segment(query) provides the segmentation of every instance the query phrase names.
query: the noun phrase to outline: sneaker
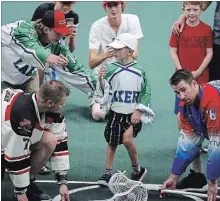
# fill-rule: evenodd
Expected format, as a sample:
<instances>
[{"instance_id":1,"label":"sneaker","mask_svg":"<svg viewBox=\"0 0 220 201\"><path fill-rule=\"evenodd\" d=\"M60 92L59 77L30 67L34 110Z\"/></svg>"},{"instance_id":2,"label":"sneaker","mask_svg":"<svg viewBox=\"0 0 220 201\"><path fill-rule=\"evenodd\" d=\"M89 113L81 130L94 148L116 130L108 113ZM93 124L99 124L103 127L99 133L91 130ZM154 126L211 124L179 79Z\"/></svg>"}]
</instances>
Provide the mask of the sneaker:
<instances>
[{"instance_id":1,"label":"sneaker","mask_svg":"<svg viewBox=\"0 0 220 201\"><path fill-rule=\"evenodd\" d=\"M196 172L190 169L190 172L187 177L183 178L180 182L177 183L176 188L176 189L180 189L195 188L202 188L207 185L207 182L205 177L204 174L200 173L194 173Z\"/></svg>"},{"instance_id":2,"label":"sneaker","mask_svg":"<svg viewBox=\"0 0 220 201\"><path fill-rule=\"evenodd\" d=\"M108 174L103 174L99 179L97 182L97 184L104 186L108 186L108 184L110 180L112 175Z\"/></svg>"},{"instance_id":3,"label":"sneaker","mask_svg":"<svg viewBox=\"0 0 220 201\"><path fill-rule=\"evenodd\" d=\"M137 181L142 181L146 175L147 173L147 169L143 167L141 167L139 172L135 171L132 172L131 179Z\"/></svg>"},{"instance_id":4,"label":"sneaker","mask_svg":"<svg viewBox=\"0 0 220 201\"><path fill-rule=\"evenodd\" d=\"M49 195L45 193L37 186L35 182L32 183L28 186L26 194L28 198L28 200L39 201L52 201L52 197Z\"/></svg>"}]
</instances>

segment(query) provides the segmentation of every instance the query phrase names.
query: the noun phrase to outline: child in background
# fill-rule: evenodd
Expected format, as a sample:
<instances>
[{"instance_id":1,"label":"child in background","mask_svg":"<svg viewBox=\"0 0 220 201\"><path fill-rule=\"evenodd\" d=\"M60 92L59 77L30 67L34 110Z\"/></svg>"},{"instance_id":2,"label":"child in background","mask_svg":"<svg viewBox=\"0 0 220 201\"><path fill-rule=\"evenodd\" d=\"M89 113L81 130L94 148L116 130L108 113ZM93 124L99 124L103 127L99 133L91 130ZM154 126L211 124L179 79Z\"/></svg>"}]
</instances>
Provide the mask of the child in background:
<instances>
[{"instance_id":1,"label":"child in background","mask_svg":"<svg viewBox=\"0 0 220 201\"><path fill-rule=\"evenodd\" d=\"M209 71L207 67L212 58L213 53L212 48L212 31L211 27L200 20L200 16L203 10L202 6L202 2L198 1L184 1L183 4L183 10L185 14L186 18L186 25L183 30L182 34L179 36L175 35L172 33L169 44L171 48L170 53L171 51L171 57L174 64L176 70L183 69L191 71L193 75L197 81L200 85L209 82ZM178 116L178 110L179 100L176 100L175 110L174 113Z\"/></svg>"},{"instance_id":2,"label":"child in background","mask_svg":"<svg viewBox=\"0 0 220 201\"><path fill-rule=\"evenodd\" d=\"M183 1L183 9L185 16L186 20L186 24L183 29L182 33L178 36L172 33L169 44L171 48L171 57L174 64L176 70L182 69L190 71L193 75L199 85L209 82L209 70L207 67L211 60L213 55L212 44L212 31L211 27L200 20L200 16L203 10L203 5L201 1ZM201 161L200 157L197 157L191 164L190 174L177 184L176 189L191 188L199 188L202 186L206 185L206 181L205 177L203 173ZM181 127L179 117L179 98L176 96L174 113L177 115L178 129L181 130ZM206 149L201 149L202 151ZM197 182L195 183L195 179Z\"/></svg>"}]
</instances>

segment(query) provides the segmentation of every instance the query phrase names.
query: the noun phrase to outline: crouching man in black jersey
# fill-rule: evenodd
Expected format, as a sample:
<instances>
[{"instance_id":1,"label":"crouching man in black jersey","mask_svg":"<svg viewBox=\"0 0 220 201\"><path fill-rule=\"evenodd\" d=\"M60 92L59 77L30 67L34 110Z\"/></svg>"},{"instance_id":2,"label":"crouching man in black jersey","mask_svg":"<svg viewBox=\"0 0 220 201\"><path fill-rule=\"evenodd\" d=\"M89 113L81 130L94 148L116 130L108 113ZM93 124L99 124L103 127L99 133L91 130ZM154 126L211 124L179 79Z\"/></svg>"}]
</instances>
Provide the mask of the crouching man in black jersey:
<instances>
[{"instance_id":1,"label":"crouching man in black jersey","mask_svg":"<svg viewBox=\"0 0 220 201\"><path fill-rule=\"evenodd\" d=\"M61 197L61 201L70 201L68 192L67 181L67 171L69 168L69 156L67 142L67 137L68 139L64 117L59 112L61 108L65 106L66 100L70 92L68 88L60 81L49 81L41 86L39 90L35 93L28 94L21 91L8 88L2 91L2 132L1 136L2 142L2 176L4 176L4 171L6 167L9 171L10 176L15 188L15 194L18 201L24 201L41 200L48 201L53 199L41 190L35 183L36 176L41 167L50 159L51 167L55 174L55 178L60 186L59 190Z\"/></svg>"}]
</instances>

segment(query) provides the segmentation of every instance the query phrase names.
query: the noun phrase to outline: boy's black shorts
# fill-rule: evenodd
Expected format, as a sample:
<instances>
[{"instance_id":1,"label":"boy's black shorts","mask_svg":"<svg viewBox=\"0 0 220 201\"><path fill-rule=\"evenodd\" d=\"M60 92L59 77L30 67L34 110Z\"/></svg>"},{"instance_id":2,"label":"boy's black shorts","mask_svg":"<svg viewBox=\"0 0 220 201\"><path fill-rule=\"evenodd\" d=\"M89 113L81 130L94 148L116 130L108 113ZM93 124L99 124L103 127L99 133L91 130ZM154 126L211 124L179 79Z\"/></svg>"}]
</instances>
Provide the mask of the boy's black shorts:
<instances>
[{"instance_id":1,"label":"boy's black shorts","mask_svg":"<svg viewBox=\"0 0 220 201\"><path fill-rule=\"evenodd\" d=\"M117 144L115 145L122 144L123 142L123 135L129 128L132 125L131 120L131 115L133 114L125 114L117 113L111 110L110 109L109 115L107 121L107 125L106 125L104 134L106 141L110 144ZM137 135L141 130L142 126L142 122L139 123L133 126L133 137L135 138Z\"/></svg>"}]
</instances>

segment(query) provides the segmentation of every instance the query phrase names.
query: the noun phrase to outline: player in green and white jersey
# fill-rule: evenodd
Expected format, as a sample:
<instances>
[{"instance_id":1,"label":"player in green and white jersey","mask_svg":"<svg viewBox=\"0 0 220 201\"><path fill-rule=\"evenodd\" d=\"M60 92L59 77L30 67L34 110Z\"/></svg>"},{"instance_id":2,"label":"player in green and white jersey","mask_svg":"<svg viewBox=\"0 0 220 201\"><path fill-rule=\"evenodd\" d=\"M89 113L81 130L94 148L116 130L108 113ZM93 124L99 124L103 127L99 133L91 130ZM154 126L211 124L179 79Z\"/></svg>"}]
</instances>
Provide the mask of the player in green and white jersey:
<instances>
[{"instance_id":1,"label":"player in green and white jersey","mask_svg":"<svg viewBox=\"0 0 220 201\"><path fill-rule=\"evenodd\" d=\"M96 87L95 100L100 103L105 112L109 111L108 119L104 134L107 143L106 156L107 154L106 165L106 169L104 175L99 179L98 183L102 185L107 185L111 177L114 158L117 146L123 144L126 148L128 152L133 170L131 178L134 180L142 181L148 170L140 165L136 148L133 140L141 130L142 122L147 123L152 121L154 117L154 113L149 107L151 99L151 92L149 83L145 72L143 68L136 63L138 62L132 59L132 55L137 45L137 38L129 33L124 33L116 37L114 41L108 45L110 47L114 49L114 55L117 61L101 68L99 72L99 80Z\"/></svg>"},{"instance_id":2,"label":"player in green and white jersey","mask_svg":"<svg viewBox=\"0 0 220 201\"><path fill-rule=\"evenodd\" d=\"M68 48L60 42L63 37L72 33L70 29L67 28L64 14L58 11L48 11L41 20L35 22L29 21L19 21L2 26L1 32L2 60L2 78L3 84L9 85L15 88L22 88L25 92L25 87L33 78L36 72L36 67L37 67L45 71L52 66L57 70L64 80L81 91L85 93L91 98L95 90L96 79L89 68L85 66L72 55ZM92 109L92 114L95 120L99 120L98 117L100 111L94 110Z\"/></svg>"}]
</instances>

